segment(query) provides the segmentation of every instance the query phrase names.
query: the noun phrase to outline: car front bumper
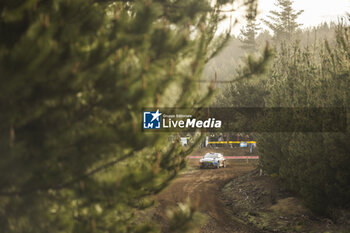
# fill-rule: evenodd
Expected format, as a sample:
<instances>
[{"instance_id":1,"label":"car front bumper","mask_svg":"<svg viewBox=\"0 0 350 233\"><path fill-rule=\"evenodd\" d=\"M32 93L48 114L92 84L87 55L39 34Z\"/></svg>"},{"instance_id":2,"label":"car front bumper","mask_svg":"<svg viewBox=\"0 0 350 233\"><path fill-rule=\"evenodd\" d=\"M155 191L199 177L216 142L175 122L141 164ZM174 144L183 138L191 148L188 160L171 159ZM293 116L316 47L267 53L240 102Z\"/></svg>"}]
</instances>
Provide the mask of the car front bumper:
<instances>
[{"instance_id":1,"label":"car front bumper","mask_svg":"<svg viewBox=\"0 0 350 233\"><path fill-rule=\"evenodd\" d=\"M203 162L200 164L200 168L217 168L218 167L218 163L214 162Z\"/></svg>"}]
</instances>

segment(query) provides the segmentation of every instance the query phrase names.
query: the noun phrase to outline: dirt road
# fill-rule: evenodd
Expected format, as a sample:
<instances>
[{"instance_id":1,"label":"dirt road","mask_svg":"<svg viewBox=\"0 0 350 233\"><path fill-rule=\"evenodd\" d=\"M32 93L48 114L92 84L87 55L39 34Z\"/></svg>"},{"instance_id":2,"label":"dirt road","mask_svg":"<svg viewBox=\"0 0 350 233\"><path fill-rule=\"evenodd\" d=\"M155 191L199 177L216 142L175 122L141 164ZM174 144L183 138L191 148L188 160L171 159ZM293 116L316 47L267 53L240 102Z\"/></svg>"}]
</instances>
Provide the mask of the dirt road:
<instances>
[{"instance_id":1,"label":"dirt road","mask_svg":"<svg viewBox=\"0 0 350 233\"><path fill-rule=\"evenodd\" d=\"M163 231L166 231L166 218L165 209L170 206L174 206L178 203L183 202L188 198L193 202L198 203L198 209L201 213L205 214L207 218L206 224L202 226L200 232L213 232L217 233L226 232L238 233L243 232L259 232L253 229L232 219L232 215L221 198L220 190L224 187L223 186L233 178L246 173L254 169L253 165L243 163L239 163L236 161L229 161L229 164L227 168L214 169L199 169L197 165L198 160L194 159L189 161L189 171L181 175L167 188L157 196L159 204L156 208L155 217L156 221L161 224Z\"/></svg>"}]
</instances>

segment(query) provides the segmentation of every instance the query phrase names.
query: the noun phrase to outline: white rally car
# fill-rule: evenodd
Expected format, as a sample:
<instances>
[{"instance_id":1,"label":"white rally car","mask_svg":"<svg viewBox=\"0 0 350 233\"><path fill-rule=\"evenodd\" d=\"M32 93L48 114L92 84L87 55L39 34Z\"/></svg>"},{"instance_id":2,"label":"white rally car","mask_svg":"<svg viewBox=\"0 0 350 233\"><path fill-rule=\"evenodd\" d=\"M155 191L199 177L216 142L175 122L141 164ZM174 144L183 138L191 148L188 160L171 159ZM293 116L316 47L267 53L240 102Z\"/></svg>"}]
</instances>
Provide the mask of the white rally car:
<instances>
[{"instance_id":1,"label":"white rally car","mask_svg":"<svg viewBox=\"0 0 350 233\"><path fill-rule=\"evenodd\" d=\"M199 167L202 168L215 168L226 167L226 160L222 154L218 153L207 153L200 159L199 163Z\"/></svg>"}]
</instances>

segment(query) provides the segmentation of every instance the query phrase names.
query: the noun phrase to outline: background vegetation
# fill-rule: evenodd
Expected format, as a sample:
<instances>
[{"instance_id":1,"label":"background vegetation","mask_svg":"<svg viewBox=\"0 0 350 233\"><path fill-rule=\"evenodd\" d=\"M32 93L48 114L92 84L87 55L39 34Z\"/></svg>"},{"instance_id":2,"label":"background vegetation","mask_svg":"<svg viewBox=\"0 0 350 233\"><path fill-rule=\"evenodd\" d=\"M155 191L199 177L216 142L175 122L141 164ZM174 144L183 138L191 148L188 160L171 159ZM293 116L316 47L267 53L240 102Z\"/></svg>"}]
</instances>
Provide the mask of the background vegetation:
<instances>
[{"instance_id":1,"label":"background vegetation","mask_svg":"<svg viewBox=\"0 0 350 233\"><path fill-rule=\"evenodd\" d=\"M330 25L325 23L313 28L301 30L296 22L297 16L303 12L295 12L292 7L292 1L280 0L276 2L280 7L280 11L271 13L270 19L264 22L272 31L273 35L266 31L242 41L244 46L255 44L257 49L262 46L260 37L265 38L275 50L275 56L268 72L255 79L242 81L228 85L222 84L221 92L216 99L215 106L248 107L341 107L349 110L350 99L349 95L350 81L350 37L348 23L348 19ZM350 205L350 167L349 126L345 133L331 133L327 132L313 133L294 132L290 133L258 133L258 144L261 166L268 174L277 175L285 188L292 191L302 198L306 205L316 213L331 216L334 220L338 219L334 209L339 208L349 209ZM231 63L232 70L222 75L234 80L242 69ZM246 31L255 31L256 23L248 23L241 35L246 38ZM224 72L229 69L220 69Z\"/></svg>"}]
</instances>

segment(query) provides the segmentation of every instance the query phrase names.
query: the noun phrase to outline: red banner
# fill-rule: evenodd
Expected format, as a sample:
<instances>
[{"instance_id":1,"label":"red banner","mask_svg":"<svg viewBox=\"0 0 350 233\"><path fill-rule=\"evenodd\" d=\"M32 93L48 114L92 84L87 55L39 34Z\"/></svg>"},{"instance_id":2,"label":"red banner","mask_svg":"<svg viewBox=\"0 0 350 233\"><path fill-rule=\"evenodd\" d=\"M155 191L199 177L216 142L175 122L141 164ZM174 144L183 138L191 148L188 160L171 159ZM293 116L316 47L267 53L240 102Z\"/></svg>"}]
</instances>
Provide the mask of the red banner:
<instances>
[{"instance_id":1,"label":"red banner","mask_svg":"<svg viewBox=\"0 0 350 233\"><path fill-rule=\"evenodd\" d=\"M224 158L229 159L259 159L259 156L224 156ZM188 156L189 159L198 159L204 157L202 156Z\"/></svg>"}]
</instances>

